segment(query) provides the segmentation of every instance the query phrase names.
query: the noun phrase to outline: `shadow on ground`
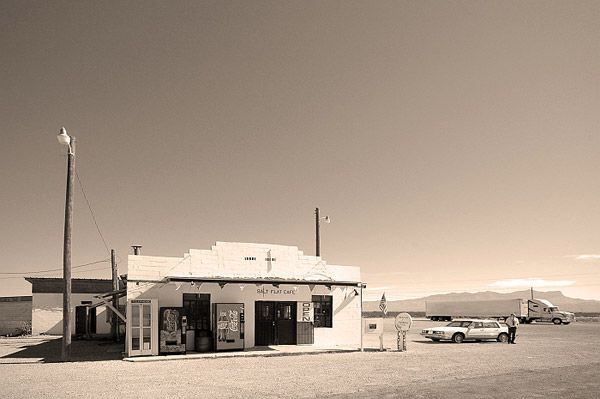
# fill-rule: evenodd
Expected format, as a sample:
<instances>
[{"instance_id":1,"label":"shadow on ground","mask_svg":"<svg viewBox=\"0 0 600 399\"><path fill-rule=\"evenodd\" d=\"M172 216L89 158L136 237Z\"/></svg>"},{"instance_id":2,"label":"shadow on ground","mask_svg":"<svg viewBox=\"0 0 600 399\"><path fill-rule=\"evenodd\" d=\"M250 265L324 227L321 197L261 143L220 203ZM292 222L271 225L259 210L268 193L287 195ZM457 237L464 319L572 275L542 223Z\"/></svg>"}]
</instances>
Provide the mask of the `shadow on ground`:
<instances>
[{"instance_id":1,"label":"shadow on ground","mask_svg":"<svg viewBox=\"0 0 600 399\"><path fill-rule=\"evenodd\" d=\"M30 337L26 338L1 340L2 352L0 356L0 364L13 363L33 363L38 362L49 363L61 361L62 339L59 337ZM118 360L123 359L124 344L120 343L115 343L109 340L73 340L71 347L71 361L76 362Z\"/></svg>"}]
</instances>

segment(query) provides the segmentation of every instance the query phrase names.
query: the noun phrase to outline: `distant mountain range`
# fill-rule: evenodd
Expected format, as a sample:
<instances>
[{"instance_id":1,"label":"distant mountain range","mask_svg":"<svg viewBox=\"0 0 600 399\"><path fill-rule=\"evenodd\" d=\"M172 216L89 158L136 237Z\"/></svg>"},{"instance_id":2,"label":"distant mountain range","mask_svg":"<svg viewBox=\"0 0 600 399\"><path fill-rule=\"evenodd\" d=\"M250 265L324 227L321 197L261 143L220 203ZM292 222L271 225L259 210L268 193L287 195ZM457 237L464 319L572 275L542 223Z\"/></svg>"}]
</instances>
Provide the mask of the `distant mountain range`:
<instances>
[{"instance_id":1,"label":"distant mountain range","mask_svg":"<svg viewBox=\"0 0 600 399\"><path fill-rule=\"evenodd\" d=\"M500 293L488 291L475 293L453 293L433 295L422 298L387 302L388 311L393 312L425 312L425 301L475 301L526 298L530 298L531 294L529 290L506 293ZM562 310L574 312L600 312L600 301L594 300L587 300L567 297L563 295L561 291L534 291L535 298L548 300ZM379 311L379 300L375 301L365 301L363 304L363 311Z\"/></svg>"}]
</instances>

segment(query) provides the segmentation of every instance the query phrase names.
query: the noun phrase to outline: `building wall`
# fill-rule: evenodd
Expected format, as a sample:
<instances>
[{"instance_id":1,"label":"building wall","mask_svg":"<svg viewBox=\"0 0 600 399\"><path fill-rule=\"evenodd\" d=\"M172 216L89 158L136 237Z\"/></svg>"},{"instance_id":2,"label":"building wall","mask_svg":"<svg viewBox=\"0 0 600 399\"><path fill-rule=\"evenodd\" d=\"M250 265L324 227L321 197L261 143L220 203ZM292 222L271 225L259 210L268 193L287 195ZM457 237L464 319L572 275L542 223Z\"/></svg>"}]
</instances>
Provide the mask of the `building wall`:
<instances>
[{"instance_id":1,"label":"building wall","mask_svg":"<svg viewBox=\"0 0 600 399\"><path fill-rule=\"evenodd\" d=\"M296 247L280 245L218 242L209 250L191 250L182 257L165 257L132 255L128 256L128 281L142 280L159 281L166 277L185 277L196 276L220 278L224 277L233 278L275 278L295 280L307 280L360 281L360 267L331 265L320 257L306 255ZM256 258L250 261L245 258Z\"/></svg>"},{"instance_id":2,"label":"building wall","mask_svg":"<svg viewBox=\"0 0 600 399\"><path fill-rule=\"evenodd\" d=\"M63 293L34 293L32 307L32 335L44 334L53 335L62 335L63 327L62 325ZM110 324L107 320L107 311L105 306L100 306L96 308L96 334L105 335L110 334ZM81 301L86 301L99 302L94 297L95 294L78 294L76 293L71 295L71 327L74 334L75 330L75 306L81 305Z\"/></svg>"},{"instance_id":3,"label":"building wall","mask_svg":"<svg viewBox=\"0 0 600 399\"><path fill-rule=\"evenodd\" d=\"M255 347L255 301L277 301L310 302L313 295L333 295L333 306L334 310L332 328L314 328L314 345L322 347L345 347L360 348L361 338L361 327L360 296L353 295L354 289L350 287L334 287L330 290L323 286L314 286L312 293L308 285L297 285L295 290L293 285L281 285L277 287L267 284L258 287L254 284L245 285L242 291L239 283L227 284L222 288L216 283L197 283L193 286L189 283L141 283L137 285L132 282L128 282L128 299L158 299L158 307L183 307L183 293L204 294L211 294L211 303L243 303L245 315L245 348Z\"/></svg>"},{"instance_id":4,"label":"building wall","mask_svg":"<svg viewBox=\"0 0 600 399\"><path fill-rule=\"evenodd\" d=\"M32 301L31 297L8 297L6 298L0 298L0 335L16 335L21 334L26 331L29 326L31 326L32 317Z\"/></svg>"},{"instance_id":5,"label":"building wall","mask_svg":"<svg viewBox=\"0 0 600 399\"><path fill-rule=\"evenodd\" d=\"M210 250L193 250L181 257L165 257L130 255L128 259L128 299L158 299L158 307L183 307L183 293L203 293L211 295L211 303L243 303L245 310L245 348L255 347L255 301L279 301L310 302L313 295L333 295L333 328L314 328L314 345L326 347L342 346L359 348L361 343L361 301L359 284L360 280L360 267L329 265L319 257L304 255L297 247L279 245L217 242ZM222 288L216 283L165 283L165 278L188 278L278 279L295 281L288 285L282 284L278 287L268 284L250 284L228 283ZM356 287L340 286L334 286L336 282L358 282ZM332 281L331 290L323 285L312 285L310 281L321 282Z\"/></svg>"}]
</instances>

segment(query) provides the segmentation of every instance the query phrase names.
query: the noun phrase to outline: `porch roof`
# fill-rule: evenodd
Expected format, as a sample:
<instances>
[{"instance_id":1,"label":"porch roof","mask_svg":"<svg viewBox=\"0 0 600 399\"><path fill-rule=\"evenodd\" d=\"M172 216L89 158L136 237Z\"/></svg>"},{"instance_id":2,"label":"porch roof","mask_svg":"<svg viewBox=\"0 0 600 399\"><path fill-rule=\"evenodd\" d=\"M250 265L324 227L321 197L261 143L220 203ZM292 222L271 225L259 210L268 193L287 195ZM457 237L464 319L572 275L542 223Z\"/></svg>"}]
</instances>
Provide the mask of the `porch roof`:
<instances>
[{"instance_id":1,"label":"porch roof","mask_svg":"<svg viewBox=\"0 0 600 399\"><path fill-rule=\"evenodd\" d=\"M219 277L178 276L176 277L167 277L161 281L164 282L196 282L201 283L242 284L251 284L290 285L313 285L336 286L366 287L365 283L358 281L345 281L323 280L308 280L271 278L253 278ZM129 280L133 281L146 282L141 280ZM147 281L150 282L158 282L156 281Z\"/></svg>"}]
</instances>

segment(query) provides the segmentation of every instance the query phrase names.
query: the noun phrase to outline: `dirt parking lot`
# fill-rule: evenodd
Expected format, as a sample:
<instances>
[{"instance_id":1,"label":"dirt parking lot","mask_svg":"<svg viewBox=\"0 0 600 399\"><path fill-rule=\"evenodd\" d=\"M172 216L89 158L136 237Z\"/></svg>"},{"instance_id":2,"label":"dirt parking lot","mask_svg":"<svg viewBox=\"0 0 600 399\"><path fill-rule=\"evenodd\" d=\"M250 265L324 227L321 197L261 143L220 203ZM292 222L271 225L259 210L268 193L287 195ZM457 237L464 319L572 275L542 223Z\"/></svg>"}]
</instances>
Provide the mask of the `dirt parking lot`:
<instances>
[{"instance_id":1,"label":"dirt parking lot","mask_svg":"<svg viewBox=\"0 0 600 399\"><path fill-rule=\"evenodd\" d=\"M284 397L350 397L479 398L483 397L506 398L597 398L600 391L600 323L576 323L566 326L538 324L520 326L516 346L491 342L454 344L450 343L434 343L417 335L423 327L444 324L426 321L416 321L408 335L408 352L384 352L370 351L335 354L215 359L203 359L134 363L117 360L88 361L69 363L46 363L26 364L27 340L0 340L0 362L21 364L0 364L1 396L8 398L108 397L117 395L122 398L163 397L275 398ZM395 348L396 341L391 319L386 321L386 347ZM374 348L379 346L378 336L365 336L365 345Z\"/></svg>"}]
</instances>

